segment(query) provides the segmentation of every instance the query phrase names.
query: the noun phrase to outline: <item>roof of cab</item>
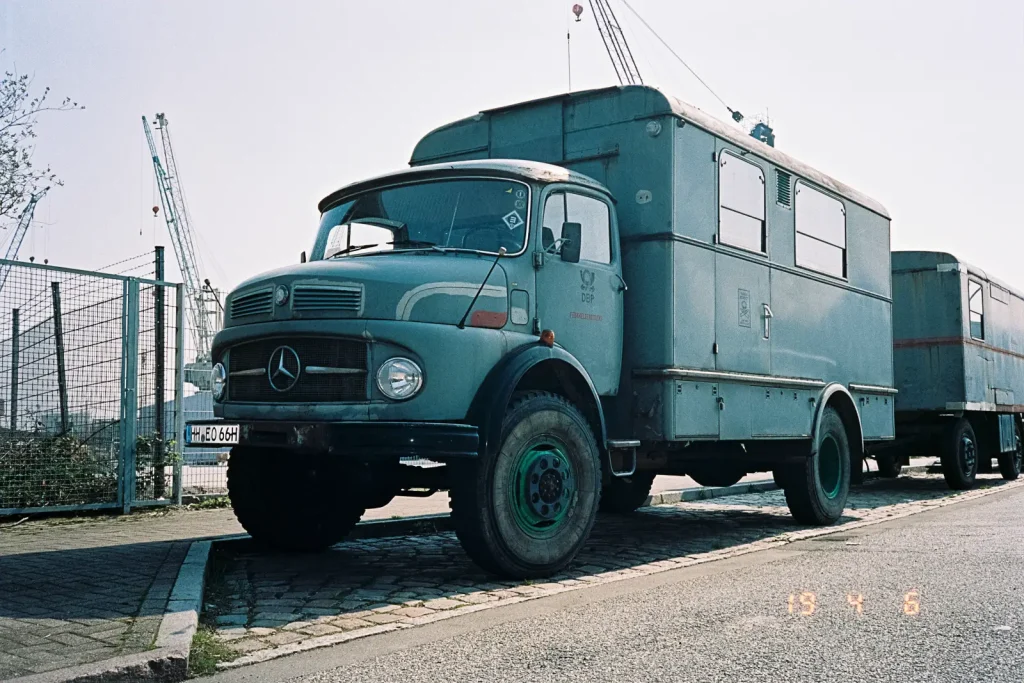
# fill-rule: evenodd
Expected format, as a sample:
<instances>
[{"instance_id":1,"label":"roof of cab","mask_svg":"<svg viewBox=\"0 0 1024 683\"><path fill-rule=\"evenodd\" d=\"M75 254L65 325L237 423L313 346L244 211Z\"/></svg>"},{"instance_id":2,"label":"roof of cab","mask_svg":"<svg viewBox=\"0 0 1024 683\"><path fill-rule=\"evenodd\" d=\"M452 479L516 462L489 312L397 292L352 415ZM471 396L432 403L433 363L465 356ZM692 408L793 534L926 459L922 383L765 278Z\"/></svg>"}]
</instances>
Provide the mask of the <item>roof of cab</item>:
<instances>
[{"instance_id":1,"label":"roof of cab","mask_svg":"<svg viewBox=\"0 0 1024 683\"><path fill-rule=\"evenodd\" d=\"M737 128L710 115L696 107L663 92L657 88L645 85L630 85L571 92L486 110L471 117L449 123L436 129L432 133L455 127L494 113L529 107L555 100L583 100L597 96L617 95L623 102L645 102L627 113L630 118L649 117L668 114L676 117L763 158L803 179L843 197L887 219L891 216L882 204L857 190L766 144ZM638 93L649 96L647 100L635 97Z\"/></svg>"},{"instance_id":2,"label":"roof of cab","mask_svg":"<svg viewBox=\"0 0 1024 683\"><path fill-rule=\"evenodd\" d=\"M920 272L933 270L962 272L993 284L1008 291L1020 299L1024 299L1024 294L1003 282L989 275L982 269L961 260L947 252L919 251L892 251L891 256L891 266L894 274Z\"/></svg>"},{"instance_id":3,"label":"roof of cab","mask_svg":"<svg viewBox=\"0 0 1024 683\"><path fill-rule=\"evenodd\" d=\"M516 178L529 181L575 183L611 195L607 187L586 175L552 164L519 160L486 159L480 160L459 161L418 166L381 175L345 186L332 193L319 202L318 208L322 212L345 196L349 196L374 187L411 182L426 178L479 176L505 178Z\"/></svg>"}]
</instances>

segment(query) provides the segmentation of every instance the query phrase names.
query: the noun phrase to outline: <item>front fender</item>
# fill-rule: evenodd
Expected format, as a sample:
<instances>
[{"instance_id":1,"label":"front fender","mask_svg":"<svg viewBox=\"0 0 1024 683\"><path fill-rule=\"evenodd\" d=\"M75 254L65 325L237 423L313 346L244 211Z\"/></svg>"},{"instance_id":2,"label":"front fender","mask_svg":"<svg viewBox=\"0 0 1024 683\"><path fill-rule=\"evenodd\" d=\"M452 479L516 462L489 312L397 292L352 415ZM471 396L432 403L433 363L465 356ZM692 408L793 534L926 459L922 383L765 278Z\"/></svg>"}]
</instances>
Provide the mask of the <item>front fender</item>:
<instances>
[{"instance_id":1,"label":"front fender","mask_svg":"<svg viewBox=\"0 0 1024 683\"><path fill-rule=\"evenodd\" d=\"M848 428L853 432L849 434L851 447L855 450L854 456L860 458L864 452L863 431L855 400L846 387L838 383L831 383L824 388L819 395L817 406L812 426L811 443L811 453L816 455L818 446L818 435L825 407L831 404L840 414Z\"/></svg>"},{"instance_id":2,"label":"front fender","mask_svg":"<svg viewBox=\"0 0 1024 683\"><path fill-rule=\"evenodd\" d=\"M506 354L492 369L481 384L471 405L467 420L471 424L477 425L480 433L480 450L482 454L493 452L500 438L503 419L512 396L520 382L530 369L541 363L554 362L556 367L575 380L577 394L585 394L577 397L577 401L586 400L592 405L577 405L594 423L599 448L604 452L607 434L604 415L598 393L584 366L570 353L560 346L549 347L539 342L522 346Z\"/></svg>"}]
</instances>

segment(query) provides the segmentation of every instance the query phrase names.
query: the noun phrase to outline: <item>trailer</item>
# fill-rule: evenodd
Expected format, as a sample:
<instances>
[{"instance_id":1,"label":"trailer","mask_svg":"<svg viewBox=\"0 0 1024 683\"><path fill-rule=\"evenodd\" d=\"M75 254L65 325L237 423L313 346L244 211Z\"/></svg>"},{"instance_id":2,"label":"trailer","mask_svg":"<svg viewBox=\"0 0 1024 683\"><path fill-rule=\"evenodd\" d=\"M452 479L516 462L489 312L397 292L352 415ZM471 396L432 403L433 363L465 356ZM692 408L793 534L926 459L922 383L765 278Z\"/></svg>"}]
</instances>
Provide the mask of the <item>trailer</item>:
<instances>
[{"instance_id":1,"label":"trailer","mask_svg":"<svg viewBox=\"0 0 1024 683\"><path fill-rule=\"evenodd\" d=\"M880 471L887 476L898 476L902 464L912 455L938 452L946 482L954 489L972 488L978 471L991 471L992 460L996 458L1001 475L1010 481L1020 476L1022 456L1021 415L1024 410L1024 295L948 253L920 251L897 251L892 253L894 342L894 372L897 390L896 405L897 439L876 454Z\"/></svg>"},{"instance_id":2,"label":"trailer","mask_svg":"<svg viewBox=\"0 0 1024 683\"><path fill-rule=\"evenodd\" d=\"M254 538L277 548L320 548L342 539L366 508L427 490L449 489L454 527L469 556L489 571L519 577L551 575L571 561L586 540L599 509L627 514L643 504L656 473L688 474L706 485L730 485L749 472L772 471L797 521L821 526L839 519L865 454L895 437L889 217L881 203L651 86L627 86L574 93L488 110L429 132L416 146L408 169L343 187L320 201L321 225L308 262L254 277L229 294L223 330L213 345L215 420L189 423L185 437L192 445L230 445L229 491L238 518ZM411 467L411 458L427 459L440 467Z\"/></svg>"}]
</instances>

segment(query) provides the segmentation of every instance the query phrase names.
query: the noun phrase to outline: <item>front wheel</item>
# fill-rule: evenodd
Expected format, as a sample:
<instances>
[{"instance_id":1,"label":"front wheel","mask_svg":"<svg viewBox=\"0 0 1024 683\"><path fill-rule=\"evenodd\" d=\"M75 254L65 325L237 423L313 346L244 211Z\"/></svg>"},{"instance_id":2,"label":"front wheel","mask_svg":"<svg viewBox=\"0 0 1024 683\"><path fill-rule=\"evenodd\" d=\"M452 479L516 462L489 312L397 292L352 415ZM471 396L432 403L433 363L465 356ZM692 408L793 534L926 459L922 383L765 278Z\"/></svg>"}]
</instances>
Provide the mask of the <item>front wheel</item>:
<instances>
[{"instance_id":1,"label":"front wheel","mask_svg":"<svg viewBox=\"0 0 1024 683\"><path fill-rule=\"evenodd\" d=\"M949 487L955 490L966 490L974 487L978 468L978 443L973 428L967 419L961 417L951 425L945 436L941 454L941 464L944 477Z\"/></svg>"},{"instance_id":2,"label":"front wheel","mask_svg":"<svg viewBox=\"0 0 1024 683\"><path fill-rule=\"evenodd\" d=\"M227 483L230 500L237 519L255 542L274 550L297 551L313 551L322 550L342 540L353 528L365 511L350 471L334 459L323 456L291 457L289 453L268 449L234 447L228 460Z\"/></svg>"},{"instance_id":3,"label":"front wheel","mask_svg":"<svg viewBox=\"0 0 1024 683\"><path fill-rule=\"evenodd\" d=\"M579 410L562 396L540 390L516 393L505 413L499 445L492 453L482 453L477 461L451 463L450 491L452 518L458 538L468 555L486 571L514 578L546 577L565 567L579 553L595 522L601 491L600 451L589 424Z\"/></svg>"},{"instance_id":4,"label":"front wheel","mask_svg":"<svg viewBox=\"0 0 1024 683\"><path fill-rule=\"evenodd\" d=\"M1024 443L1022 439L1021 429L1019 424L1015 424L1015 450L1008 452L999 454L998 458L999 470L1004 480L1010 481L1015 480L1020 476L1022 467L1022 461L1024 454Z\"/></svg>"},{"instance_id":5,"label":"front wheel","mask_svg":"<svg viewBox=\"0 0 1024 683\"><path fill-rule=\"evenodd\" d=\"M802 463L784 466L785 472L782 477L787 504L793 517L799 522L810 525L826 525L834 523L843 513L850 488L851 458L849 442L844 423L833 407L825 406L818 433L816 452Z\"/></svg>"}]
</instances>

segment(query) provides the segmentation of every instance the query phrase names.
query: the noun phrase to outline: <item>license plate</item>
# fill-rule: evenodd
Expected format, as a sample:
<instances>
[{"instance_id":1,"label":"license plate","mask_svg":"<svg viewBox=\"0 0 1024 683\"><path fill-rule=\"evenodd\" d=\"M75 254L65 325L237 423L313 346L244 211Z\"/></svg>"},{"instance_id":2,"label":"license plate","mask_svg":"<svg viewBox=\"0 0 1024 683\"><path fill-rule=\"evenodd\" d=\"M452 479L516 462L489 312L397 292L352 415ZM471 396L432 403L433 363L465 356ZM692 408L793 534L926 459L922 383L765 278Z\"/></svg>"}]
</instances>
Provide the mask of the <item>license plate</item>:
<instances>
[{"instance_id":1,"label":"license plate","mask_svg":"<svg viewBox=\"0 0 1024 683\"><path fill-rule=\"evenodd\" d=\"M238 424L217 424L215 425L188 425L186 432L186 445L229 445L238 444L240 428Z\"/></svg>"}]
</instances>

